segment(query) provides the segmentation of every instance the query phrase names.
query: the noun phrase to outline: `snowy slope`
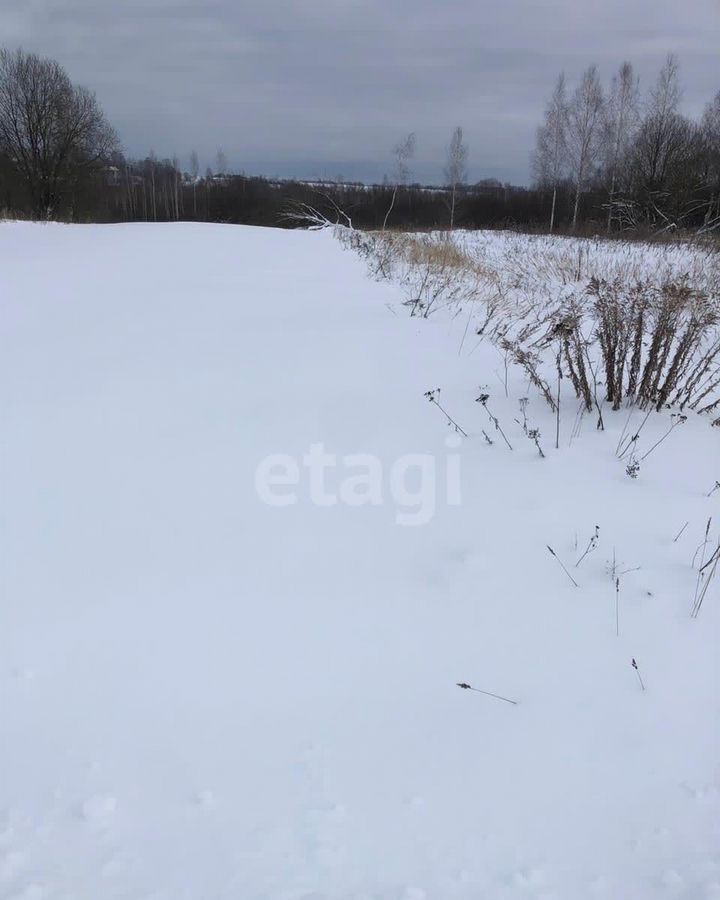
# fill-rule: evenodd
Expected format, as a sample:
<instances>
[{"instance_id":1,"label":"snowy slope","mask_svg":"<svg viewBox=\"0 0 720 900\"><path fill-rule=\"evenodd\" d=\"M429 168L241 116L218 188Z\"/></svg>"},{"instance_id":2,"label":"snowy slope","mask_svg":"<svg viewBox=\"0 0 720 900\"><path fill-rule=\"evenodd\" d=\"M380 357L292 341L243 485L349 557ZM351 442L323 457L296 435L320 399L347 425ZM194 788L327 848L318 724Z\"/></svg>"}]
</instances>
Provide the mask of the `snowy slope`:
<instances>
[{"instance_id":1,"label":"snowy slope","mask_svg":"<svg viewBox=\"0 0 720 900\"><path fill-rule=\"evenodd\" d=\"M709 517L720 514L720 491L706 497L720 473L717 429L693 416L648 458L634 481L613 454L627 413L609 414L605 434L589 418L569 447L576 405L568 400L559 452L550 413L532 392L527 417L541 430L544 460L514 421L527 384L512 370L506 399L499 355L488 345L458 353L465 322L440 313L427 320L409 317L395 288L367 280L363 264L329 234L199 225L43 226L18 223L0 225L1 578L0 627L0 899L214 900L220 898L299 900L456 900L720 898L719 673L717 649L720 583L710 590L697 620L690 617L697 574L691 563ZM347 477L364 466L357 458L327 469L322 497L302 459L319 442L329 455L373 454L380 480L368 505L351 505ZM297 460L299 485L272 486L273 496L296 496L292 505L268 506L257 496L256 472L270 453ZM422 396L439 385L442 403L469 435L457 448L440 412ZM514 448L509 451L474 400L482 383ZM621 576L618 637L610 564L614 550ZM646 426L646 450L668 425L659 415ZM462 681L519 702L514 705L455 687ZM574 568L596 525L601 526L598 548ZM422 504L416 502L421 472L406 455L425 454ZM576 589L545 548L549 543L579 582ZM643 692L630 659L636 658L646 687ZM397 524L413 514L426 524Z\"/></svg>"}]
</instances>

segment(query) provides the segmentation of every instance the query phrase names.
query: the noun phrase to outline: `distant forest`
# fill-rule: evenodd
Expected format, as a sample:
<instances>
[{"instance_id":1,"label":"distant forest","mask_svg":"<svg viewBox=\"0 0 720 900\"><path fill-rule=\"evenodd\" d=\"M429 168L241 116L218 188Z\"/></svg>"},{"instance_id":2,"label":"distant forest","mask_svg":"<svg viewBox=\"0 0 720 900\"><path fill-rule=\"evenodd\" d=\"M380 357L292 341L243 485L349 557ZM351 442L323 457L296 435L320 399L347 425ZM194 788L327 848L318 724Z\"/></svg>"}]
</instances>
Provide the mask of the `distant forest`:
<instances>
[{"instance_id":1,"label":"distant forest","mask_svg":"<svg viewBox=\"0 0 720 900\"><path fill-rule=\"evenodd\" d=\"M533 231L653 235L685 232L720 234L720 92L709 101L700 121L694 122L680 113L681 91L677 59L669 56L654 85L643 96L631 64L625 62L605 90L593 65L572 91L561 74L544 112L531 158L534 186L526 188L487 179L470 185L467 178L468 150L461 127L455 128L447 148L444 185L436 186L413 183L412 170L416 134L405 135L392 149L388 175L382 185L276 180L229 172L223 151L218 151L215 170L200 174L197 154L191 153L190 171L183 171L176 159L128 159L120 150L120 141L91 92L74 84L58 63L19 51L0 50L0 217L51 219L77 222L200 221L297 227L306 223L305 211L312 210L330 221L348 221L362 229L510 228Z\"/></svg>"}]
</instances>

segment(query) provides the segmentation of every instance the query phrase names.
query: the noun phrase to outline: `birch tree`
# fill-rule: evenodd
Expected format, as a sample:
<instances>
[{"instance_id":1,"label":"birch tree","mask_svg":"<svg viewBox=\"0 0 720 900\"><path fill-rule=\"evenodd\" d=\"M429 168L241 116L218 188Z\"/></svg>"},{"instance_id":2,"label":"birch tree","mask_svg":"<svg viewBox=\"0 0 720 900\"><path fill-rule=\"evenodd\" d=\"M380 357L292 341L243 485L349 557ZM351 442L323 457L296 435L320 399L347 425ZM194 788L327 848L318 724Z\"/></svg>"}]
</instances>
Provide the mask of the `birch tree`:
<instances>
[{"instance_id":1,"label":"birch tree","mask_svg":"<svg viewBox=\"0 0 720 900\"><path fill-rule=\"evenodd\" d=\"M416 134L411 132L393 148L394 163L393 172L393 190L390 205L385 215L382 228L385 230L391 212L395 203L398 191L400 187L406 185L409 179L410 173L410 162L414 155L416 143Z\"/></svg>"},{"instance_id":2,"label":"birch tree","mask_svg":"<svg viewBox=\"0 0 720 900\"><path fill-rule=\"evenodd\" d=\"M173 198L172 202L174 217L177 222L183 211L182 206L181 175L178 156L174 155L172 161L172 183Z\"/></svg>"},{"instance_id":3,"label":"birch tree","mask_svg":"<svg viewBox=\"0 0 720 900\"><path fill-rule=\"evenodd\" d=\"M197 199L196 194L197 182L199 177L200 167L198 155L196 151L192 149L190 156L190 173L192 177L193 197L193 209L194 217L197 218Z\"/></svg>"},{"instance_id":4,"label":"birch tree","mask_svg":"<svg viewBox=\"0 0 720 900\"><path fill-rule=\"evenodd\" d=\"M710 194L702 230L706 232L720 228L720 90L711 102L706 106L701 123L702 134L707 160L707 179L710 189Z\"/></svg>"},{"instance_id":5,"label":"birch tree","mask_svg":"<svg viewBox=\"0 0 720 900\"><path fill-rule=\"evenodd\" d=\"M571 172L575 186L575 197L572 224L574 230L577 226L581 197L587 185L598 152L601 135L604 102L602 88L598 77L597 68L593 65L585 71L569 105L567 138L568 156Z\"/></svg>"},{"instance_id":6,"label":"birch tree","mask_svg":"<svg viewBox=\"0 0 720 900\"><path fill-rule=\"evenodd\" d=\"M149 174L151 190L151 206L153 218L153 221L157 221L157 205L156 182L157 159L154 150L151 150L149 157L145 161L146 172Z\"/></svg>"},{"instance_id":7,"label":"birch tree","mask_svg":"<svg viewBox=\"0 0 720 900\"><path fill-rule=\"evenodd\" d=\"M463 129L458 125L454 131L447 149L447 160L445 170L446 181L451 190L450 209L450 230L454 228L457 189L464 183L467 177L467 160L468 150L463 138Z\"/></svg>"},{"instance_id":8,"label":"birch tree","mask_svg":"<svg viewBox=\"0 0 720 900\"><path fill-rule=\"evenodd\" d=\"M622 163L627 157L639 120L639 84L631 63L624 62L612 81L610 92L605 108L605 133L609 186L607 231L612 228L614 202Z\"/></svg>"},{"instance_id":9,"label":"birch tree","mask_svg":"<svg viewBox=\"0 0 720 900\"><path fill-rule=\"evenodd\" d=\"M568 114L565 75L561 72L545 112L545 118L537 133L536 147L532 160L533 173L538 184L552 189L552 200L549 231L552 232L554 227L556 211L557 189L566 168Z\"/></svg>"}]
</instances>

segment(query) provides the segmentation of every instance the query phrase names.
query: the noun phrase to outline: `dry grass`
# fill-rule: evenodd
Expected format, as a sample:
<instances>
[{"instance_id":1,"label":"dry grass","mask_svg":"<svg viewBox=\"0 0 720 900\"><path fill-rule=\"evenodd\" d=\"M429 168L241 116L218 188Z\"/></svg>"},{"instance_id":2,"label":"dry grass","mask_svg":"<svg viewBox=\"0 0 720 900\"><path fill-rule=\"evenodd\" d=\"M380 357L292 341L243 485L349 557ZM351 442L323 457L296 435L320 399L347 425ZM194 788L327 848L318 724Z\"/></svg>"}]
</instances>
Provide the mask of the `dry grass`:
<instances>
[{"instance_id":1,"label":"dry grass","mask_svg":"<svg viewBox=\"0 0 720 900\"><path fill-rule=\"evenodd\" d=\"M720 408L720 252L711 244L649 244L483 232L417 234L345 232L344 239L367 260L372 276L402 285L411 314L428 316L441 307L468 310L474 333L490 338L509 358L522 367L553 409L556 405L550 385L559 372L570 379L576 394L588 410L607 401L615 409L628 400L646 409L672 407L712 413Z\"/></svg>"}]
</instances>

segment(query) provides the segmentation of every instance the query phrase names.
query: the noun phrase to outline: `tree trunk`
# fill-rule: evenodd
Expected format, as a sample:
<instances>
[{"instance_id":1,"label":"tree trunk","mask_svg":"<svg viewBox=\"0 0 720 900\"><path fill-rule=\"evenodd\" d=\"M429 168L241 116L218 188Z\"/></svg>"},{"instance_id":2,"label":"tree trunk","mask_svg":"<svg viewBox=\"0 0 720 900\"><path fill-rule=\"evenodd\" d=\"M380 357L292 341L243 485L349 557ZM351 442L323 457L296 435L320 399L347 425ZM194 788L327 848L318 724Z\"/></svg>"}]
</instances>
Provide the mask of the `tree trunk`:
<instances>
[{"instance_id":1,"label":"tree trunk","mask_svg":"<svg viewBox=\"0 0 720 900\"><path fill-rule=\"evenodd\" d=\"M389 207L384 218L382 229L384 231L386 228L389 216L394 206L398 189L396 184L393 190L391 202Z\"/></svg>"},{"instance_id":2,"label":"tree trunk","mask_svg":"<svg viewBox=\"0 0 720 900\"><path fill-rule=\"evenodd\" d=\"M575 231L577 227L577 223L579 211L581 192L581 188L579 180L578 182L576 190L572 224L572 230Z\"/></svg>"},{"instance_id":3,"label":"tree trunk","mask_svg":"<svg viewBox=\"0 0 720 900\"><path fill-rule=\"evenodd\" d=\"M557 186L558 185L554 185L552 197L552 201L550 223L550 231L552 234L554 227L556 206Z\"/></svg>"},{"instance_id":4,"label":"tree trunk","mask_svg":"<svg viewBox=\"0 0 720 900\"><path fill-rule=\"evenodd\" d=\"M615 169L613 171L611 182L609 198L609 204L607 226L607 232L610 233L612 226L612 217L615 187L616 180Z\"/></svg>"}]
</instances>

